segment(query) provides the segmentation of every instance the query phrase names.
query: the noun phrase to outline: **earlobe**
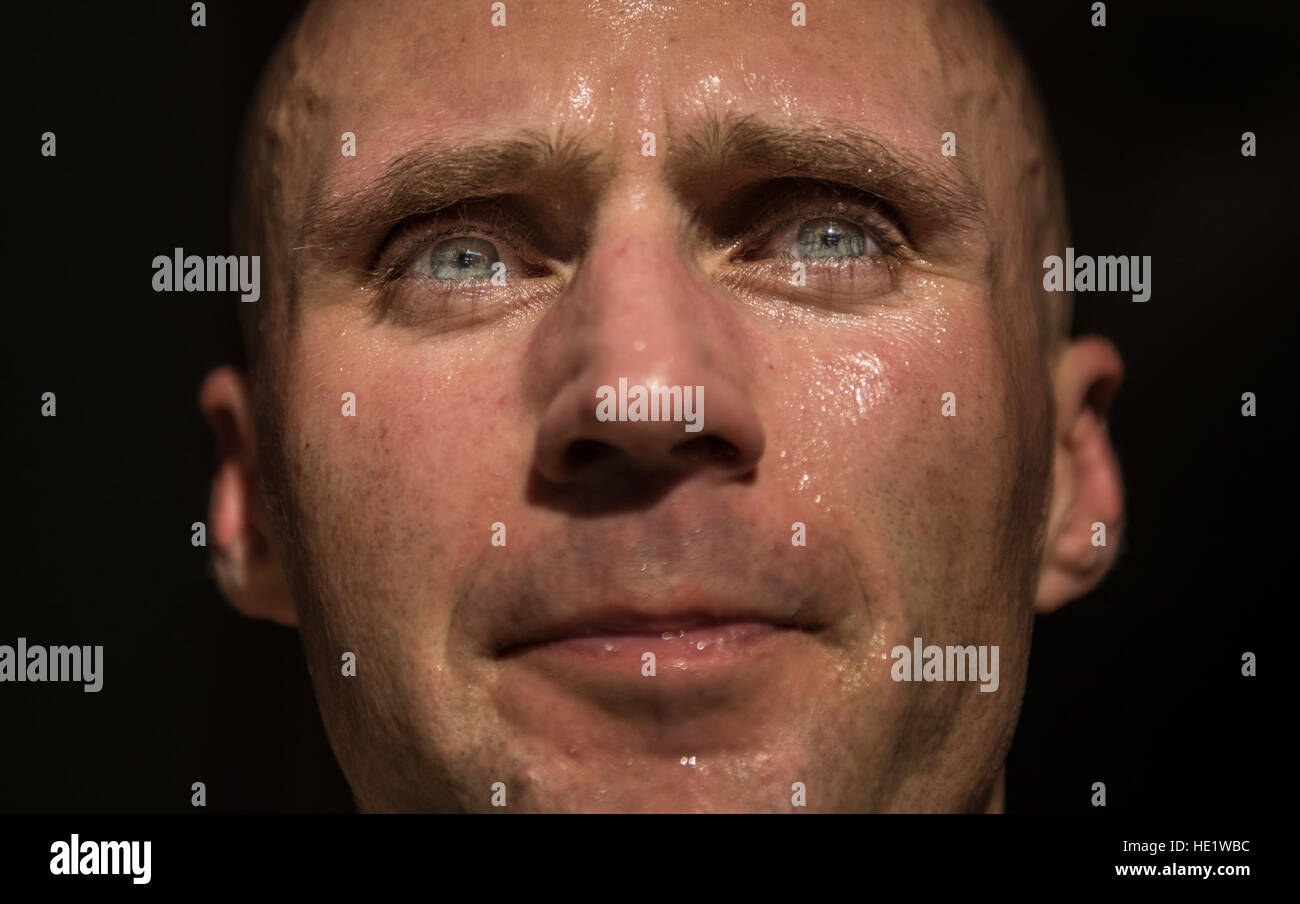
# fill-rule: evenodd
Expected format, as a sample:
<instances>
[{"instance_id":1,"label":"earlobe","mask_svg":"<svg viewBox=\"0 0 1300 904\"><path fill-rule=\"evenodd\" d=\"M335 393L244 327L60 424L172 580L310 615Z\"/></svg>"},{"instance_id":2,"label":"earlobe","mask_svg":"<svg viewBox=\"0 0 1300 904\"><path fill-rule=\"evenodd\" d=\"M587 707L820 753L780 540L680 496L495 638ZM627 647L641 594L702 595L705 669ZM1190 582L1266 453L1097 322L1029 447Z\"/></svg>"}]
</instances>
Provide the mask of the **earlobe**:
<instances>
[{"instance_id":1,"label":"earlobe","mask_svg":"<svg viewBox=\"0 0 1300 904\"><path fill-rule=\"evenodd\" d=\"M1106 427L1106 413L1122 381L1123 369L1117 350L1109 341L1094 336L1075 340L1063 354L1055 373L1057 416L1055 439L1053 488L1045 544L1034 609L1047 613L1094 589L1114 563L1121 536L1124 510L1122 476Z\"/></svg>"},{"instance_id":2,"label":"earlobe","mask_svg":"<svg viewBox=\"0 0 1300 904\"><path fill-rule=\"evenodd\" d=\"M255 427L251 398L246 381L238 370L223 366L209 373L199 393L199 406L216 435L217 458L211 496L208 533L215 573L222 593L238 611L251 617L268 619L286 625L297 625L297 616L285 573L273 541L271 519L260 490Z\"/></svg>"}]
</instances>

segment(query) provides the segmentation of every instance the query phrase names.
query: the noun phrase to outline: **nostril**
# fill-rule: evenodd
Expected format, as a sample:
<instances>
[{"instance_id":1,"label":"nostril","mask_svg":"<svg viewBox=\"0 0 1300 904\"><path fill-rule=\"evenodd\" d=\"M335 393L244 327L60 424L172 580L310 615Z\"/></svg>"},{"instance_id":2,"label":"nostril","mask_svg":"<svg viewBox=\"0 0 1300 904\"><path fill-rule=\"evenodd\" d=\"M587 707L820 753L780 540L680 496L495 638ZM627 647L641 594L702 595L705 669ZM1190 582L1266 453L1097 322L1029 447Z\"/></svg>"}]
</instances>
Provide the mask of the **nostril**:
<instances>
[{"instance_id":1,"label":"nostril","mask_svg":"<svg viewBox=\"0 0 1300 904\"><path fill-rule=\"evenodd\" d=\"M718 463L731 463L739 457L739 450L734 444L722 438L711 435L707 435L682 442L673 447L672 451L675 456L691 463L713 462Z\"/></svg>"},{"instance_id":2,"label":"nostril","mask_svg":"<svg viewBox=\"0 0 1300 904\"><path fill-rule=\"evenodd\" d=\"M609 444L597 440L585 439L572 441L565 450L564 463L567 471L584 471L606 462L615 455L617 450Z\"/></svg>"}]
</instances>

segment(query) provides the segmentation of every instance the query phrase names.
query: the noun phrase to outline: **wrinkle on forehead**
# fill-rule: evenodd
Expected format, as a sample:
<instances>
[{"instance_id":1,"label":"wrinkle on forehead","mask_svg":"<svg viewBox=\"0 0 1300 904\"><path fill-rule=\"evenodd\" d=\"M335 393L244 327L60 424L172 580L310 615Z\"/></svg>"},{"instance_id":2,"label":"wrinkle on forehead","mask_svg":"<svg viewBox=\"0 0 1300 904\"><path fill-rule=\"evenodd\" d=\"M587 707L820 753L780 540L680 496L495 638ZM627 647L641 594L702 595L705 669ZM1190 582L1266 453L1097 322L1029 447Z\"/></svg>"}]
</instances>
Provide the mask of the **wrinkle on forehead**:
<instances>
[{"instance_id":1,"label":"wrinkle on forehead","mask_svg":"<svg viewBox=\"0 0 1300 904\"><path fill-rule=\"evenodd\" d=\"M248 217L260 218L271 271L286 271L275 241L298 233L316 171L337 168L340 123L352 123L367 151L347 166L357 177L435 126L450 141L491 123L503 131L568 122L614 138L613 120L624 116L627 128L673 127L674 109L767 107L786 115L853 116L922 154L936 154L948 121L960 140L957 163L989 200L990 211L1005 233L1007 253L1024 252L1031 244L1025 233L1064 235L1063 229L1042 228L1064 211L1063 199L1053 191L1051 158L1040 153L1046 134L1015 52L993 16L975 2L834 2L812 5L808 30L791 27L789 3L670 3L659 0L586 0L577 4L508 2L506 29L490 28L490 4L443 5L380 0L363 4L331 1L310 4L268 72L245 163L256 172L243 191ZM440 70L453 73L450 91L438 79ZM525 54L537 60L534 69L519 69Z\"/></svg>"},{"instance_id":2,"label":"wrinkle on forehead","mask_svg":"<svg viewBox=\"0 0 1300 904\"><path fill-rule=\"evenodd\" d=\"M588 0L584 7L584 14L588 19L605 21L629 41L637 29L651 30L679 17L683 8L683 4L651 0Z\"/></svg>"},{"instance_id":3,"label":"wrinkle on forehead","mask_svg":"<svg viewBox=\"0 0 1300 904\"><path fill-rule=\"evenodd\" d=\"M489 27L489 6L428 4L383 0L361 4L329 0L309 5L292 39L290 81L284 84L277 111L286 141L297 140L333 157L338 136L317 134L331 110L365 123L368 148L385 139L391 144L435 123L447 138L457 137L461 127L491 119L504 126L543 126L538 114L546 107L548 120L570 118L590 126L601 103L614 107L616 83L625 82L618 94L642 119L667 118L688 94L719 107L739 99L775 105L781 113L811 112L822 118L850 118L854 114L897 121L900 141L924 129L930 118L907 108L960 106L957 99L934 97L932 91L907 86L933 79L919 78L946 66L946 55L961 44L940 38L971 18L962 4L830 1L814 7L809 29L794 29L786 3L669 3L658 0L587 0L582 4L510 3L507 28ZM438 73L445 68L467 82L448 98ZM519 54L535 52L539 65L521 71ZM901 82L890 74L906 63L909 76ZM914 136L926 149L935 143L929 133ZM840 91L853 83L871 90ZM355 110L338 108L346 96ZM349 165L354 169L368 165L364 158ZM540 121L509 123L510 118Z\"/></svg>"}]
</instances>

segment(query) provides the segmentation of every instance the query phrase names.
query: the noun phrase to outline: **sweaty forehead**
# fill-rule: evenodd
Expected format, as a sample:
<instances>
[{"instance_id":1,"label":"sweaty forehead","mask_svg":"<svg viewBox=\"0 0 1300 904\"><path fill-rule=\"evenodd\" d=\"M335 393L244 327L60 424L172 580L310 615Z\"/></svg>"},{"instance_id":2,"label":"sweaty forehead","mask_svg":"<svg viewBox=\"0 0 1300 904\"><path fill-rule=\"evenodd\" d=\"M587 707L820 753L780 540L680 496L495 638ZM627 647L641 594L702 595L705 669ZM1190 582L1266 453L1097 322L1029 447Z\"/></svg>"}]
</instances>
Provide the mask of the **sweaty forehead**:
<instances>
[{"instance_id":1,"label":"sweaty forehead","mask_svg":"<svg viewBox=\"0 0 1300 904\"><path fill-rule=\"evenodd\" d=\"M850 123L885 139L901 151L939 160L940 133L961 130L975 84L964 48L976 20L968 7L911 0L821 0L806 4L806 25L797 28L789 1L656 3L652 0L505 2L504 26L494 26L491 3L386 2L317 4L309 8L293 41L291 86L280 97L279 121L289 123L296 161L341 191L374 177L394 156L434 135L451 142L500 137L526 130L575 135L587 143L636 152L640 130L686 131L706 116L755 115L773 123L806 126L832 122ZM365 152L344 161L337 152L341 132L352 131Z\"/></svg>"}]
</instances>

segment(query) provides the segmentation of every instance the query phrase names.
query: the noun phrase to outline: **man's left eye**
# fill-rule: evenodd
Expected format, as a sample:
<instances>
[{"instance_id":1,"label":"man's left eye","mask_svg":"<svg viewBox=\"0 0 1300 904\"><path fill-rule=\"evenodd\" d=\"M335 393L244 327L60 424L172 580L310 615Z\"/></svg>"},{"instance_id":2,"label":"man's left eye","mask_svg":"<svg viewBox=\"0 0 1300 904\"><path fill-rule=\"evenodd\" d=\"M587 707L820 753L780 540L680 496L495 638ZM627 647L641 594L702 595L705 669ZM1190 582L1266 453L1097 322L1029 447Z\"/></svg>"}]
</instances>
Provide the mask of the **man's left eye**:
<instances>
[{"instance_id":1,"label":"man's left eye","mask_svg":"<svg viewBox=\"0 0 1300 904\"><path fill-rule=\"evenodd\" d=\"M801 258L836 258L859 257L866 253L879 254L881 249L866 234L862 228L846 220L835 218L819 218L806 221L799 225L795 241L797 252L794 256Z\"/></svg>"},{"instance_id":2,"label":"man's left eye","mask_svg":"<svg viewBox=\"0 0 1300 904\"><path fill-rule=\"evenodd\" d=\"M763 243L763 247L747 255L751 259L771 258L820 259L845 259L879 255L884 253L878 242L860 225L841 217L819 217L797 222L775 232Z\"/></svg>"}]
</instances>

